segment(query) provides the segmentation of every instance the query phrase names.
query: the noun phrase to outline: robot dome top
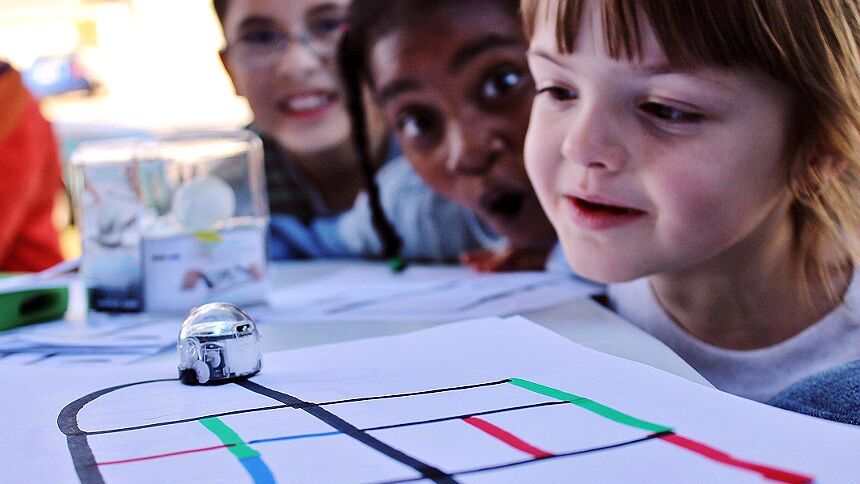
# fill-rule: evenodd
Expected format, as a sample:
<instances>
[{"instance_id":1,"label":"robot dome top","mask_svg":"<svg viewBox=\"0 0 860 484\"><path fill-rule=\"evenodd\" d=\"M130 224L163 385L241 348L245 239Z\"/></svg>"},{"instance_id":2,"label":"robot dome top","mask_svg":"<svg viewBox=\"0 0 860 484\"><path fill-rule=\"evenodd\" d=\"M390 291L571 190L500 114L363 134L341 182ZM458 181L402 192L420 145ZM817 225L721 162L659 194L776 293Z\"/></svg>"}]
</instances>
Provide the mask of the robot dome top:
<instances>
[{"instance_id":1,"label":"robot dome top","mask_svg":"<svg viewBox=\"0 0 860 484\"><path fill-rule=\"evenodd\" d=\"M224 337L236 337L252 332L255 326L250 316L236 306L225 303L210 303L194 309L182 325L179 336L180 340L190 337L207 337L211 338Z\"/></svg>"}]
</instances>

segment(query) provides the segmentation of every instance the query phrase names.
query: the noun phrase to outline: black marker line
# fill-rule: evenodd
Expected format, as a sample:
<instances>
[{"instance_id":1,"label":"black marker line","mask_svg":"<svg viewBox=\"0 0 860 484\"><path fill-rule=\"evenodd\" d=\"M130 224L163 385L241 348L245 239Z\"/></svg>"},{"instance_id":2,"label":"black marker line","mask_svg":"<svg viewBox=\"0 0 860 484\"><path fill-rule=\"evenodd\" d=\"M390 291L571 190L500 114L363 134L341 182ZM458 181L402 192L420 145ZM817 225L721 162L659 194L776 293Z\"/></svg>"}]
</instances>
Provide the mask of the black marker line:
<instances>
[{"instance_id":1,"label":"black marker line","mask_svg":"<svg viewBox=\"0 0 860 484\"><path fill-rule=\"evenodd\" d=\"M34 365L55 357L59 355L59 353L58 352L55 352L51 353L45 354L40 357L25 363L25 366Z\"/></svg>"},{"instance_id":2,"label":"black marker line","mask_svg":"<svg viewBox=\"0 0 860 484\"><path fill-rule=\"evenodd\" d=\"M467 475L519 466L560 458L562 458L608 450L622 447L645 442L650 440L673 434L674 432L669 431L665 432L654 433L638 439L604 446L597 447L537 458L511 462L503 464L454 472L449 475L456 476ZM402 480L382 481L373 484L396 484L421 481L422 477Z\"/></svg>"},{"instance_id":3,"label":"black marker line","mask_svg":"<svg viewBox=\"0 0 860 484\"><path fill-rule=\"evenodd\" d=\"M510 378L496 381L476 384L466 385L419 391L404 393L383 395L381 396L363 397L348 399L331 401L314 404L320 406L326 406L375 400L397 398L424 395L471 389L484 387L501 385L510 382Z\"/></svg>"},{"instance_id":4,"label":"black marker line","mask_svg":"<svg viewBox=\"0 0 860 484\"><path fill-rule=\"evenodd\" d=\"M447 417L417 421L412 421L403 423L374 427L365 428L359 429L363 432L377 431L443 422L445 421L460 420L470 417L481 416L509 412L526 409L548 406L570 404L569 402L556 400L534 404L503 408L473 413L470 413ZM308 438L326 437L343 434L340 432L326 432L322 433L292 435L247 441L250 444L255 444L286 441Z\"/></svg>"},{"instance_id":5,"label":"black marker line","mask_svg":"<svg viewBox=\"0 0 860 484\"><path fill-rule=\"evenodd\" d=\"M85 432L80 429L77 419L80 410L87 404L104 395L123 388L150 383L172 381L178 379L169 379L153 380L120 385L97 391L75 400L62 409L57 420L57 424L61 432L67 436L67 445L79 479L82 484L104 484L104 480L98 468Z\"/></svg>"},{"instance_id":6,"label":"black marker line","mask_svg":"<svg viewBox=\"0 0 860 484\"><path fill-rule=\"evenodd\" d=\"M570 404L568 401L552 401L520 406L503 408L479 412L463 414L455 416L443 417L432 419L417 421L361 429L363 431L375 431L435 423L454 420L461 420L470 417L482 416L501 413L512 412L514 411L548 406Z\"/></svg>"},{"instance_id":7,"label":"black marker line","mask_svg":"<svg viewBox=\"0 0 860 484\"><path fill-rule=\"evenodd\" d=\"M305 402L300 400L291 405L278 405L237 410L176 420L152 423L120 428L94 431L80 431L75 435L99 435L145 429L192 422L200 419L266 411L284 408L302 409L308 406L324 406L367 401L415 396L470 389L497 385L508 383L509 379L499 381L468 385L388 395L355 398L318 403ZM172 379L157 381L173 381Z\"/></svg>"},{"instance_id":8,"label":"black marker line","mask_svg":"<svg viewBox=\"0 0 860 484\"><path fill-rule=\"evenodd\" d=\"M67 435L67 445L73 461L75 469L79 479L82 484L104 484L104 480L99 470L94 456L86 435Z\"/></svg>"},{"instance_id":9,"label":"black marker line","mask_svg":"<svg viewBox=\"0 0 860 484\"><path fill-rule=\"evenodd\" d=\"M548 406L561 405L569 405L570 402L554 400L552 401L513 407L509 407L433 419L417 421L374 427L360 429L360 431L365 432L384 430L436 423L445 421L460 420L470 417L482 416ZM263 444L308 438L335 436L336 435L343 435L343 433L338 431L312 434L289 435L287 436L252 440L247 441L247 444ZM269 409L293 408L289 405L277 405ZM244 413L248 413L246 411L222 413L217 415ZM199 419L189 419L190 422ZM201 420L209 417L200 417ZM206 449L209 450L216 450L216 448ZM102 463L98 465L106 465Z\"/></svg>"},{"instance_id":10,"label":"black marker line","mask_svg":"<svg viewBox=\"0 0 860 484\"><path fill-rule=\"evenodd\" d=\"M246 380L235 383L248 390L274 399L290 406L300 405L303 410L335 429L395 460L414 469L421 474L422 479L429 479L437 483L451 484L457 482L451 476L436 468L422 462L394 448L357 428L348 422L317 405L308 404L293 396L271 389L250 381Z\"/></svg>"},{"instance_id":11,"label":"black marker line","mask_svg":"<svg viewBox=\"0 0 860 484\"><path fill-rule=\"evenodd\" d=\"M92 358L90 359L83 359L68 361L63 362L64 365L69 365L71 366L83 364L92 364L107 363L111 361L110 359L102 358Z\"/></svg>"},{"instance_id":12,"label":"black marker line","mask_svg":"<svg viewBox=\"0 0 860 484\"><path fill-rule=\"evenodd\" d=\"M72 435L85 436L89 433L80 429L77 419L78 413L85 405L98 398L104 395L121 389L144 384L177 381L178 377L177 378L161 379L151 380L120 385L96 391L80 398L72 402L62 409L58 417L57 422L60 431L67 436Z\"/></svg>"},{"instance_id":13,"label":"black marker line","mask_svg":"<svg viewBox=\"0 0 860 484\"><path fill-rule=\"evenodd\" d=\"M192 422L208 418L212 418L249 413L259 412L290 407L286 405L275 405L273 406L261 407L231 411L207 415L175 420L135 426L105 430L95 431L81 431L83 435L100 435L131 431L159 427L179 424Z\"/></svg>"}]
</instances>

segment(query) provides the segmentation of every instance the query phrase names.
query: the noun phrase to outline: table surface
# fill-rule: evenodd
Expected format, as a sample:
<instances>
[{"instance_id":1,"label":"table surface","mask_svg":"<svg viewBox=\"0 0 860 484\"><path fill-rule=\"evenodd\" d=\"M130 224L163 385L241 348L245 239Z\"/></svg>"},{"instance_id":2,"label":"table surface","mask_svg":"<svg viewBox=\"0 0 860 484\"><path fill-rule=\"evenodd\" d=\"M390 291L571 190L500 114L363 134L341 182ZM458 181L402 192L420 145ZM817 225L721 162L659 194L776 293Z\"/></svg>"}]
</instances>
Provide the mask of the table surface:
<instances>
[{"instance_id":1,"label":"table surface","mask_svg":"<svg viewBox=\"0 0 860 484\"><path fill-rule=\"evenodd\" d=\"M522 316L575 342L602 352L643 363L707 386L713 386L665 345L609 310L589 299L580 297L544 310L525 312ZM365 338L401 334L435 326L439 324L416 321L405 321L394 323L344 321L321 323L304 323L289 321L285 316L282 321L275 314L273 324L265 324L264 352L306 347ZM327 275L345 268L375 264L370 262L346 260L314 260L277 263L270 266L273 287L282 288Z\"/></svg>"}]
</instances>

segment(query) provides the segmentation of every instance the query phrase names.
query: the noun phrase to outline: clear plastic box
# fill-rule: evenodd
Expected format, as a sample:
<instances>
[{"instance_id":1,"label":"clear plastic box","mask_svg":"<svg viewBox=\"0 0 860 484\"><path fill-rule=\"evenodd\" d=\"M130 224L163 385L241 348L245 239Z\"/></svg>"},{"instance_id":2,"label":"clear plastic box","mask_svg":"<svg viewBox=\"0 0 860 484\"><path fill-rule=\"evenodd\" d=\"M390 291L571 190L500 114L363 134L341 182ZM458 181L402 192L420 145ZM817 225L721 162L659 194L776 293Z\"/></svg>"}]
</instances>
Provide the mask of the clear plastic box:
<instances>
[{"instance_id":1,"label":"clear plastic box","mask_svg":"<svg viewBox=\"0 0 860 484\"><path fill-rule=\"evenodd\" d=\"M72 155L71 183L77 223L80 229L83 248L82 271L89 290L90 307L97 310L118 311L187 311L198 305L215 300L241 304L263 302L267 290L266 237L268 208L263 165L262 142L248 130L226 131L189 132L143 138L131 138L82 143Z\"/></svg>"}]
</instances>

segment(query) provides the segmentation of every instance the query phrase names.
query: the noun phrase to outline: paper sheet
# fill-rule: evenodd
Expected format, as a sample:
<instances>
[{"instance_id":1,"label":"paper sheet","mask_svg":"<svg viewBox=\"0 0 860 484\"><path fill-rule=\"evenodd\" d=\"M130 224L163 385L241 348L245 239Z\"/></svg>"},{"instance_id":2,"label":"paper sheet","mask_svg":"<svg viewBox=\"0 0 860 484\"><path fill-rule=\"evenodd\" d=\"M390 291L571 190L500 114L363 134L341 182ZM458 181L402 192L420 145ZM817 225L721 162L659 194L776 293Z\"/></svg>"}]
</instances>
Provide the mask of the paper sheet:
<instances>
[{"instance_id":1,"label":"paper sheet","mask_svg":"<svg viewBox=\"0 0 860 484\"><path fill-rule=\"evenodd\" d=\"M783 411L716 391L647 366L595 352L520 318L492 318L442 326L409 334L264 355L263 372L244 383L205 387L182 386L172 364L86 370L23 368L4 377L2 453L8 463L0 469L1 482L170 483L229 482L590 482L641 483L808 482L833 483L856 482L860 472L860 429Z\"/></svg>"},{"instance_id":2,"label":"paper sheet","mask_svg":"<svg viewBox=\"0 0 860 484\"><path fill-rule=\"evenodd\" d=\"M407 321L442 322L492 316L504 316L551 307L575 297L596 293L598 286L565 274L538 272L525 272L494 274L480 274L464 267L412 267L399 274L393 274L384 266L345 269L331 275L274 291L270 297L270 305L293 320L304 321Z\"/></svg>"},{"instance_id":3,"label":"paper sheet","mask_svg":"<svg viewBox=\"0 0 860 484\"><path fill-rule=\"evenodd\" d=\"M111 364L128 364L167 350L175 346L182 317L141 314L113 315L90 313L85 322L56 321L27 326L0 333L0 367L26 365L53 366L106 363Z\"/></svg>"}]
</instances>

